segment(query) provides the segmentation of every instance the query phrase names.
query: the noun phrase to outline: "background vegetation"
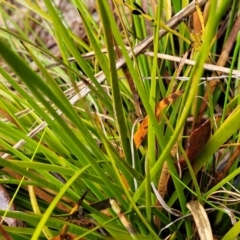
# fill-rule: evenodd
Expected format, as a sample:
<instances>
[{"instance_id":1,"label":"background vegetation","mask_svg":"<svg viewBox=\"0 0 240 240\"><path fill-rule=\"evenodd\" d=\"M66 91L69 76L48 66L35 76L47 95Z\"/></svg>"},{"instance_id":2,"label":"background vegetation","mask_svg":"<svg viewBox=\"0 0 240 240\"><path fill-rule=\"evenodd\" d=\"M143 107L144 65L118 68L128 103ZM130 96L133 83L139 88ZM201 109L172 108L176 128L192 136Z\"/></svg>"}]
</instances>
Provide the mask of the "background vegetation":
<instances>
[{"instance_id":1,"label":"background vegetation","mask_svg":"<svg viewBox=\"0 0 240 240\"><path fill-rule=\"evenodd\" d=\"M18 1L1 1L0 54L0 150L1 154L0 165L0 213L2 218L0 231L4 239L196 239L235 239L239 234L239 151L240 105L239 90L239 50L240 6L238 0L159 1L159 5L154 1L76 1Z\"/></svg>"}]
</instances>

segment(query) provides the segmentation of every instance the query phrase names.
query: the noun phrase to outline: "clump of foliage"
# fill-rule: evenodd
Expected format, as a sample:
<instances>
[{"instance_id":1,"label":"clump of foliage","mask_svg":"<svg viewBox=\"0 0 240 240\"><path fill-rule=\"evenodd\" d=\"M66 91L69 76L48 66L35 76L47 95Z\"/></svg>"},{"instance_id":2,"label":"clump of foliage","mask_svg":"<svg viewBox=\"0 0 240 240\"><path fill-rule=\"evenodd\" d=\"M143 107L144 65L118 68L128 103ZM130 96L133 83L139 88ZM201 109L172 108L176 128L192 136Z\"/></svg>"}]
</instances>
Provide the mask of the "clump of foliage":
<instances>
[{"instance_id":1,"label":"clump of foliage","mask_svg":"<svg viewBox=\"0 0 240 240\"><path fill-rule=\"evenodd\" d=\"M77 36L53 1L44 0L41 4L37 2L21 1L12 4L8 1L1 1L0 56L0 138L1 160L0 195L6 197L6 206L0 206L2 219L5 224L0 230L5 239L172 239L223 239L235 239L239 233L239 162L239 130L240 126L239 91L239 34L239 1L195 0L188 5L183 1L159 1L159 5L151 1L103 1L97 1L93 11L89 11L84 1L72 1L77 17L82 19L81 25L85 34ZM58 52L54 53L37 29L50 36ZM12 17L24 12L22 21ZM14 219L13 223L6 219Z\"/></svg>"}]
</instances>

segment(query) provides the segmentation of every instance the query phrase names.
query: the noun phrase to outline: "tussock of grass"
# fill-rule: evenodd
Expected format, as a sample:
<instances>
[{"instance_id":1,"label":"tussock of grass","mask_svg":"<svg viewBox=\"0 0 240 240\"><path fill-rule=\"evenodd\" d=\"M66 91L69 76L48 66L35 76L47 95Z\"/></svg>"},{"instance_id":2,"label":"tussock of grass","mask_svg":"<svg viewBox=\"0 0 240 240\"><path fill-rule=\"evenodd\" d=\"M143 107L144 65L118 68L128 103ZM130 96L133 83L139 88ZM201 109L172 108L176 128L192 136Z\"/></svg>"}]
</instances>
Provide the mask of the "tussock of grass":
<instances>
[{"instance_id":1,"label":"tussock of grass","mask_svg":"<svg viewBox=\"0 0 240 240\"><path fill-rule=\"evenodd\" d=\"M151 1L136 2L115 0L110 3L98 0L93 8L87 8L84 1L73 1L71 6L79 22L75 24L84 31L77 36L72 25L66 19L66 15L51 1L45 0L39 5L35 2L21 1L17 4L1 1L0 58L0 120L1 175L0 182L14 203L15 211L1 207L0 216L21 220L23 227L3 226L6 231L5 235L14 239L50 239L68 233L72 239L164 239L170 236L180 239L205 239L235 239L239 234L239 195L238 132L240 127L239 92L239 20L236 16L239 9L238 1L208 2L204 9L205 25L199 33L191 33L189 29L201 27L201 10L207 0L198 0L197 22L191 22L196 2L181 5L173 0L170 8L165 2L156 5ZM114 211L109 209L107 214L89 205L107 199L114 199ZM190 218L192 206L196 206L209 224L204 225L205 235L198 234L200 214ZM147 130L147 136L136 144L134 135L141 127ZM204 133L204 127L209 120L211 129ZM42 32L47 33L52 46L42 36ZM70 217L70 211L81 211ZM148 119L143 124L141 118ZM80 198L88 191L85 198Z\"/></svg>"}]
</instances>

